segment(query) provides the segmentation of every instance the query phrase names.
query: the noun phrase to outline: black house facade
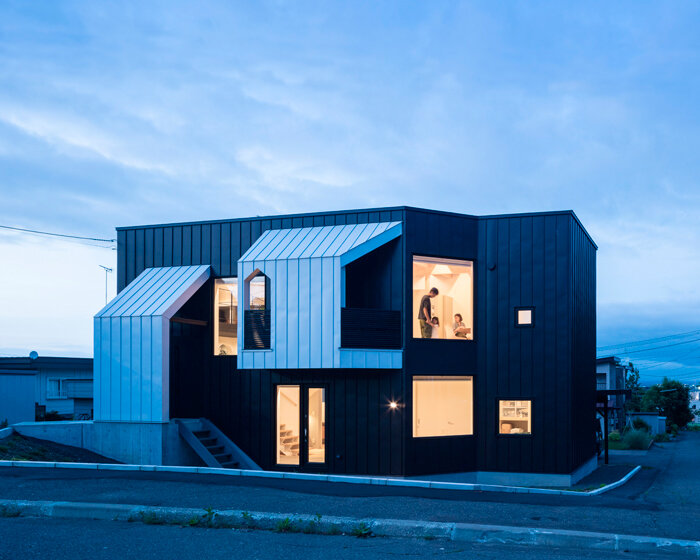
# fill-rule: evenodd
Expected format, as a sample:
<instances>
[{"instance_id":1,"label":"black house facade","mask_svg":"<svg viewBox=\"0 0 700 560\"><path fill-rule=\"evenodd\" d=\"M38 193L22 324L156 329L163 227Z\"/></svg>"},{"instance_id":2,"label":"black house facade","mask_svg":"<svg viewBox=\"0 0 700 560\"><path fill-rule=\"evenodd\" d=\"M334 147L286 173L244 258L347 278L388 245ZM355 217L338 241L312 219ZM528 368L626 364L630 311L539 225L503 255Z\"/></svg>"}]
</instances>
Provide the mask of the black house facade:
<instances>
[{"instance_id":1,"label":"black house facade","mask_svg":"<svg viewBox=\"0 0 700 560\"><path fill-rule=\"evenodd\" d=\"M118 297L95 318L95 418L97 422L167 423L176 418L207 418L264 470L404 476L454 472L478 472L477 481L507 481L512 474L560 476L573 483L595 467L595 324L596 246L572 211L492 216L474 216L404 207L118 228Z\"/></svg>"}]
</instances>

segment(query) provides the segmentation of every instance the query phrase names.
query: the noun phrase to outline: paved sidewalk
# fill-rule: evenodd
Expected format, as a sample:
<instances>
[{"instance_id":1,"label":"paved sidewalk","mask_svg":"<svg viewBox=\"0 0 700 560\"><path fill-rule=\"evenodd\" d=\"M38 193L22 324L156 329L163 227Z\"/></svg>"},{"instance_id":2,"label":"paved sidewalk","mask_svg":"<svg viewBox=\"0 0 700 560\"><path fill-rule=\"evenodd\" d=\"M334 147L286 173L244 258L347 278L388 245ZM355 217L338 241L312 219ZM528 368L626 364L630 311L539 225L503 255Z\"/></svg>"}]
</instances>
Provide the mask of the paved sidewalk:
<instances>
[{"instance_id":1,"label":"paved sidewalk","mask_svg":"<svg viewBox=\"0 0 700 560\"><path fill-rule=\"evenodd\" d=\"M700 433L686 433L676 442L651 450L644 459L646 468L625 485L604 495L589 498L520 494L507 494L312 482L283 479L263 479L141 472L119 472L29 468L5 468L0 474L0 499L76 501L224 509L331 516L363 517L514 526L619 533L697 540L700 532L700 506L696 497L698 481L696 470L700 460Z\"/></svg>"}]
</instances>

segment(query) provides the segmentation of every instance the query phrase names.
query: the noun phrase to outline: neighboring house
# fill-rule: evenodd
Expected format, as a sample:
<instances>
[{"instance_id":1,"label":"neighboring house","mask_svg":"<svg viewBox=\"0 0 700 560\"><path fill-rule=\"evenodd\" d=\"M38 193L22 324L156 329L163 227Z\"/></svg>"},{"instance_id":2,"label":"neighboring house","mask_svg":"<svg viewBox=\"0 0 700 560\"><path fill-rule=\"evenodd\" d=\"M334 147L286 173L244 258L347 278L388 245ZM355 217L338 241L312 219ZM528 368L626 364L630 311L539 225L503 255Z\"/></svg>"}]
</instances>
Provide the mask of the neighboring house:
<instances>
[{"instance_id":1,"label":"neighboring house","mask_svg":"<svg viewBox=\"0 0 700 560\"><path fill-rule=\"evenodd\" d=\"M42 420L46 413L54 412L66 419L92 419L93 395L92 376L93 360L89 358L47 357L28 358L14 357L0 357L0 376L7 378L23 379L22 388L17 387L9 392L0 391L0 422L4 417L1 409L20 406L22 410L21 414L12 414L19 419L12 422ZM31 384L31 393L25 388ZM27 377L32 377L31 383L27 382Z\"/></svg>"},{"instance_id":2,"label":"neighboring house","mask_svg":"<svg viewBox=\"0 0 700 560\"><path fill-rule=\"evenodd\" d=\"M626 388L626 376L629 369L628 364L623 364L619 358L613 356L596 358L596 385L598 390L618 390ZM626 416L624 407L625 401L625 395L609 395L608 400L609 413L608 420L610 430L622 430L626 423Z\"/></svg>"},{"instance_id":3,"label":"neighboring house","mask_svg":"<svg viewBox=\"0 0 700 560\"><path fill-rule=\"evenodd\" d=\"M173 418L207 417L263 469L337 473L400 475L476 471L478 480L507 480L502 473L542 473L575 480L595 468L595 383L590 373L595 365L595 292L596 246L572 211L481 217L403 207L118 228L118 296L95 316L95 430L121 435L120 450L164 446L166 427ZM109 442L101 450L109 456Z\"/></svg>"}]
</instances>

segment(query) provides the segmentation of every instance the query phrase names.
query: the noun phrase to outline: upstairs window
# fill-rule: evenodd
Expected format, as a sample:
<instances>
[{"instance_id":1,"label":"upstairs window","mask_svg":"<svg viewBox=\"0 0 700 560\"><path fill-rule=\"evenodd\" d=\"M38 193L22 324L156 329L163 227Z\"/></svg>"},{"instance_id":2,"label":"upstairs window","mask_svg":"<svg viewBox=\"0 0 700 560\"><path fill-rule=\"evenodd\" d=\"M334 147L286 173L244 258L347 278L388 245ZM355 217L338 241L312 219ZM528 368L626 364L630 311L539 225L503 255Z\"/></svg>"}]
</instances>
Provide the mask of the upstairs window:
<instances>
[{"instance_id":1,"label":"upstairs window","mask_svg":"<svg viewBox=\"0 0 700 560\"><path fill-rule=\"evenodd\" d=\"M215 302L214 339L214 355L237 355L238 304L238 283L237 278L222 278L215 280Z\"/></svg>"},{"instance_id":2,"label":"upstairs window","mask_svg":"<svg viewBox=\"0 0 700 560\"><path fill-rule=\"evenodd\" d=\"M464 341L473 339L473 262L460 260L413 256L413 337Z\"/></svg>"},{"instance_id":3,"label":"upstairs window","mask_svg":"<svg viewBox=\"0 0 700 560\"><path fill-rule=\"evenodd\" d=\"M271 336L270 289L270 280L261 271L257 271L246 279L244 289L245 304L244 313L244 348L254 350L269 349Z\"/></svg>"},{"instance_id":4,"label":"upstairs window","mask_svg":"<svg viewBox=\"0 0 700 560\"><path fill-rule=\"evenodd\" d=\"M530 327L534 326L534 308L528 307L521 307L515 309L515 323L516 327Z\"/></svg>"}]
</instances>

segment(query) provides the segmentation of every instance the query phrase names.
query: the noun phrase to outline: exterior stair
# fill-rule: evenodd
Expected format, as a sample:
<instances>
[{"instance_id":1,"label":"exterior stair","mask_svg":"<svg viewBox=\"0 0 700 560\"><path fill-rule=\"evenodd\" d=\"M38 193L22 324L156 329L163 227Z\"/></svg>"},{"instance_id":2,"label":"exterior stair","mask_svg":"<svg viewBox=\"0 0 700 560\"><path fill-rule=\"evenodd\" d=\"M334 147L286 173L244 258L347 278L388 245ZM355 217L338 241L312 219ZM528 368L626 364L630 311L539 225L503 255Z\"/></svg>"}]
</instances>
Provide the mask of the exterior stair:
<instances>
[{"instance_id":1,"label":"exterior stair","mask_svg":"<svg viewBox=\"0 0 700 560\"><path fill-rule=\"evenodd\" d=\"M209 420L205 418L197 419L176 419L180 436L184 439L207 466L217 468L225 468L255 470L263 470Z\"/></svg>"}]
</instances>

